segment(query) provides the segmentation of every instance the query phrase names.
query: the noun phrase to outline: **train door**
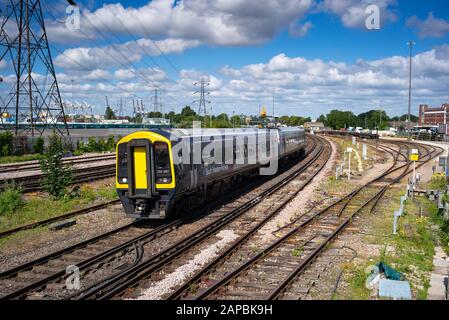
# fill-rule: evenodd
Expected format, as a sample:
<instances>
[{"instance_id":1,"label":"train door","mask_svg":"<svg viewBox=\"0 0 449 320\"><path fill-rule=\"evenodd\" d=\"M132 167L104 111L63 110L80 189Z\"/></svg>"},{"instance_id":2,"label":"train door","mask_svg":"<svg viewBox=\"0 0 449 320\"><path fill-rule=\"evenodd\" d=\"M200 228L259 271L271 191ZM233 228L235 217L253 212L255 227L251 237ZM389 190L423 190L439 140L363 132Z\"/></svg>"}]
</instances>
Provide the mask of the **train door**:
<instances>
[{"instance_id":1,"label":"train door","mask_svg":"<svg viewBox=\"0 0 449 320\"><path fill-rule=\"evenodd\" d=\"M199 164L196 164L194 158L194 140L192 137L190 144L190 189L192 190L196 188L198 184L198 168ZM201 144L201 140L200 142L200 146Z\"/></svg>"}]
</instances>

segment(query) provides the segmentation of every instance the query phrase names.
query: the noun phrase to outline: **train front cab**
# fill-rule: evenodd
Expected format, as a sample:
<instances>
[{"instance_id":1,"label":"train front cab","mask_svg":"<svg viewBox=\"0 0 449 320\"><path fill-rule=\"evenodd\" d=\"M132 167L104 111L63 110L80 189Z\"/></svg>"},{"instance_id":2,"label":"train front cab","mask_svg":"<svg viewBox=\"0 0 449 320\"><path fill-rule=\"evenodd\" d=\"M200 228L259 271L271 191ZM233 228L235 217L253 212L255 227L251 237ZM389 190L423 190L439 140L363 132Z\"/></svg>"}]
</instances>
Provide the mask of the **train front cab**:
<instances>
[{"instance_id":1,"label":"train front cab","mask_svg":"<svg viewBox=\"0 0 449 320\"><path fill-rule=\"evenodd\" d=\"M117 145L116 189L127 216L137 218L160 219L165 218L172 208L172 206L176 185L171 147L171 143L169 139L161 134L149 131L147 132L137 132L127 136L119 141Z\"/></svg>"}]
</instances>

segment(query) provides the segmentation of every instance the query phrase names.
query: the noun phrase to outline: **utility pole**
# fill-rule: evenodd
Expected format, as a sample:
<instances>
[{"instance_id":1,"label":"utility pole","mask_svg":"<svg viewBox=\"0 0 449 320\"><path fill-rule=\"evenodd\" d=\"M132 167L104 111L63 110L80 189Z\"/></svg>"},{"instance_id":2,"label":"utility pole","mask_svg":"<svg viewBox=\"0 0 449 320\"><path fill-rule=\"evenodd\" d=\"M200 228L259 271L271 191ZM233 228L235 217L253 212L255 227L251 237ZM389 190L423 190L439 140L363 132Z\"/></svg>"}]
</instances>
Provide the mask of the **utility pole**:
<instances>
[{"instance_id":1,"label":"utility pole","mask_svg":"<svg viewBox=\"0 0 449 320\"><path fill-rule=\"evenodd\" d=\"M274 120L275 117L275 88L273 88L272 101L272 112L273 112L272 114Z\"/></svg>"},{"instance_id":2,"label":"utility pole","mask_svg":"<svg viewBox=\"0 0 449 320\"><path fill-rule=\"evenodd\" d=\"M411 109L412 89L412 55L413 47L415 44L415 42L411 41L410 41L406 44L408 44L410 49L409 64L409 88L408 107L407 126L406 126L408 130L408 136L410 140L410 131L411 113Z\"/></svg>"},{"instance_id":3,"label":"utility pole","mask_svg":"<svg viewBox=\"0 0 449 320\"><path fill-rule=\"evenodd\" d=\"M59 135L71 138L66 121L64 107L60 93L47 36L44 17L40 0L9 0L5 12L2 12L3 19L0 23L0 62L8 59L7 63L12 64L15 71L15 81L7 99L2 99L5 103L0 106L0 114L7 113L15 116L14 122L14 129L15 135L28 134L41 136L47 128L53 127ZM35 77L34 73L48 74L46 82L38 81ZM2 122L0 128L6 130L12 129L11 124ZM40 125L35 125L35 119L39 119ZM57 123L63 123L62 127Z\"/></svg>"}]
</instances>

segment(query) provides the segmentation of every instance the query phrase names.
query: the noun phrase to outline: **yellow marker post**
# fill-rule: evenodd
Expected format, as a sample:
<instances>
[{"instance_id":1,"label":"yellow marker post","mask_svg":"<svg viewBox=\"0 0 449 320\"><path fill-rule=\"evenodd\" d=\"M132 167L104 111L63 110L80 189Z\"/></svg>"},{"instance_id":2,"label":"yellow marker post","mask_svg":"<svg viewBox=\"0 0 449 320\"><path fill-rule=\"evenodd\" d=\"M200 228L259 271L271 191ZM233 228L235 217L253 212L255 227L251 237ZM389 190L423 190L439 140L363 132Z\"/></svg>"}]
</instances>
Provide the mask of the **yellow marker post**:
<instances>
[{"instance_id":1,"label":"yellow marker post","mask_svg":"<svg viewBox=\"0 0 449 320\"><path fill-rule=\"evenodd\" d=\"M419 153L418 149L412 149L409 157L410 161L413 161L413 179L412 181L413 185L413 189L415 187L416 181L416 161L419 161Z\"/></svg>"}]
</instances>

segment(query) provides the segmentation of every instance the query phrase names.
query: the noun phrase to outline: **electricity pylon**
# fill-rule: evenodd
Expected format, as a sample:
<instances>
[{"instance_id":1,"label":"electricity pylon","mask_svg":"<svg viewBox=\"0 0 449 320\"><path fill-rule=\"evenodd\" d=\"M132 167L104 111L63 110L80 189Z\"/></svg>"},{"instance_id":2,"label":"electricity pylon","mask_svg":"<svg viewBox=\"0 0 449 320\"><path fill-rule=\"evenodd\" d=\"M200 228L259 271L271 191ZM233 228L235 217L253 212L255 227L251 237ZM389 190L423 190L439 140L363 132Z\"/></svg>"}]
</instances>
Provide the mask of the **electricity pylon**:
<instances>
[{"instance_id":1,"label":"electricity pylon","mask_svg":"<svg viewBox=\"0 0 449 320\"><path fill-rule=\"evenodd\" d=\"M212 102L208 100L207 101L205 96L209 94L210 94L210 92L206 92L205 88L211 84L203 79L205 78L201 78L200 82L194 83L195 86L200 86L200 90L193 93L196 94L200 94L200 96L199 100L195 100L194 102L198 102L199 103L198 110L198 115L202 115L206 116L207 114L207 109L206 104L210 104Z\"/></svg>"},{"instance_id":2,"label":"electricity pylon","mask_svg":"<svg viewBox=\"0 0 449 320\"><path fill-rule=\"evenodd\" d=\"M15 135L42 135L47 128L54 128L62 136L70 136L66 121L65 114L50 50L40 0L10 0L2 17L0 35L0 61L4 61L13 67L15 79L13 86L0 106L0 128L14 131Z\"/></svg>"},{"instance_id":3,"label":"electricity pylon","mask_svg":"<svg viewBox=\"0 0 449 320\"><path fill-rule=\"evenodd\" d=\"M156 88L155 90L154 88L154 93L152 97L151 98L153 109L154 112L158 112L162 113L162 105L160 97L160 91Z\"/></svg>"}]
</instances>

